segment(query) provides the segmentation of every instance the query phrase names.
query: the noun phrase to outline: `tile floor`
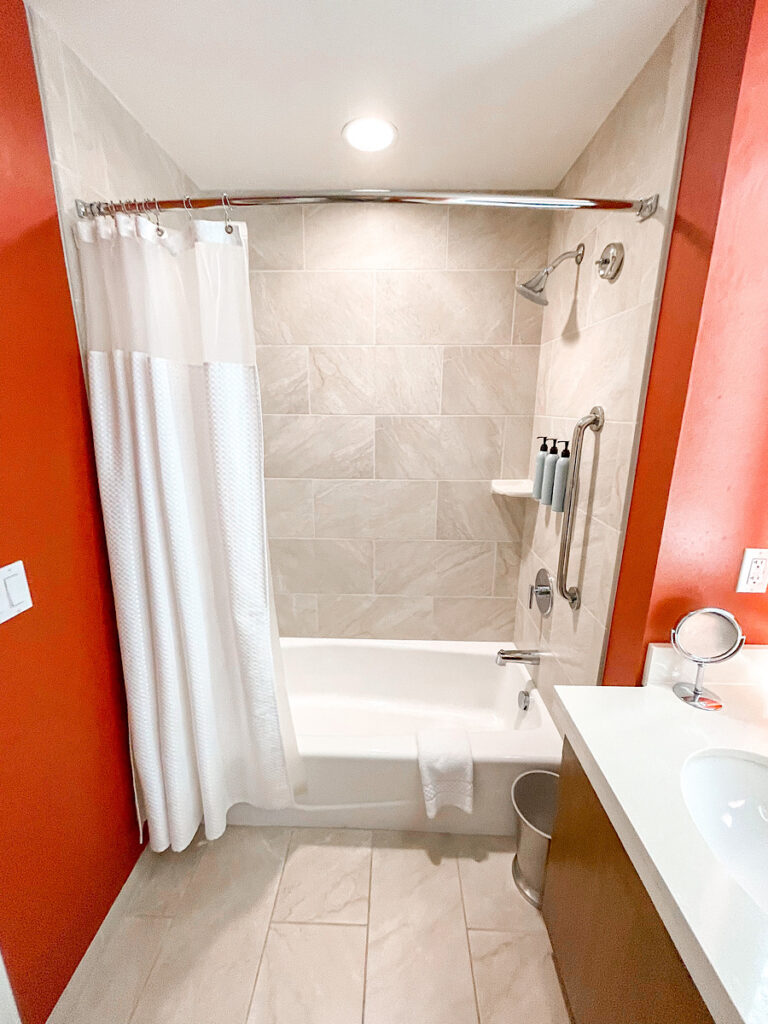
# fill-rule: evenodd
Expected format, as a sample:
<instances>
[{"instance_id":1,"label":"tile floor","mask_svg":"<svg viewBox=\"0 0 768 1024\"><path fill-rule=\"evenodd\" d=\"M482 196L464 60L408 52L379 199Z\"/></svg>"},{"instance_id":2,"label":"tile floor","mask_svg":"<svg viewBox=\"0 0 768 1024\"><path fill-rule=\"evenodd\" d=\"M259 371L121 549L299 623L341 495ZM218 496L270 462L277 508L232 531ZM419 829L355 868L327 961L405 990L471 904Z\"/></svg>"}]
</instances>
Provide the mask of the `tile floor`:
<instances>
[{"instance_id":1,"label":"tile floor","mask_svg":"<svg viewBox=\"0 0 768 1024\"><path fill-rule=\"evenodd\" d=\"M182 854L145 853L49 1020L51 1024L479 1024L569 1024L553 964L542 916L519 896L511 880L511 845L509 839L369 831L232 827L217 842L197 842Z\"/></svg>"}]
</instances>

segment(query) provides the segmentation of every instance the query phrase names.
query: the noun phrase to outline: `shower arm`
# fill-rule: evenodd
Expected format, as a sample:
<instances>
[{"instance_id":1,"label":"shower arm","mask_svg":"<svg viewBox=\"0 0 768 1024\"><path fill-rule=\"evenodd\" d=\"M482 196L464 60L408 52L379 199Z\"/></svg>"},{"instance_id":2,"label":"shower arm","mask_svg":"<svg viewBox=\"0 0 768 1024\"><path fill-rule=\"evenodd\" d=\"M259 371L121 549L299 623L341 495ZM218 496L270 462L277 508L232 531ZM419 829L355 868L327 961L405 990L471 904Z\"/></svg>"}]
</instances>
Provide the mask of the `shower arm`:
<instances>
[{"instance_id":1,"label":"shower arm","mask_svg":"<svg viewBox=\"0 0 768 1024\"><path fill-rule=\"evenodd\" d=\"M574 259L577 265L581 264L584 256L585 246L581 244L574 250L568 251L561 254L550 264L546 267L543 273L549 274L563 262L568 259Z\"/></svg>"}]
</instances>

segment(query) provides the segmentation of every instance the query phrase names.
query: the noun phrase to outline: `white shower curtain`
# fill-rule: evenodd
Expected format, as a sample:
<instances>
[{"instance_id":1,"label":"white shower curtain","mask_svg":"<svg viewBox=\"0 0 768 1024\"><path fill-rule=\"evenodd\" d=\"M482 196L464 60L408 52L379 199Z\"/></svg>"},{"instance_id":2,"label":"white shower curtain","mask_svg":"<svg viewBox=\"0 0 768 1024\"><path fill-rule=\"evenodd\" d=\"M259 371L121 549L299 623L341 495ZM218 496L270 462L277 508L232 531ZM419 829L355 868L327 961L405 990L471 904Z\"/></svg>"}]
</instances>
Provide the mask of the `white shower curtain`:
<instances>
[{"instance_id":1,"label":"white shower curtain","mask_svg":"<svg viewBox=\"0 0 768 1024\"><path fill-rule=\"evenodd\" d=\"M210 840L224 832L228 807L241 801L269 810L289 806L301 769L282 678L269 575L264 504L262 427L248 276L246 225L236 222L230 235L219 222L192 221L184 231L158 230L145 218L118 214L76 224L84 291L88 380L97 465L117 612L128 705L132 754L140 816L148 821L151 848L181 850L189 844L202 820Z\"/></svg>"}]
</instances>

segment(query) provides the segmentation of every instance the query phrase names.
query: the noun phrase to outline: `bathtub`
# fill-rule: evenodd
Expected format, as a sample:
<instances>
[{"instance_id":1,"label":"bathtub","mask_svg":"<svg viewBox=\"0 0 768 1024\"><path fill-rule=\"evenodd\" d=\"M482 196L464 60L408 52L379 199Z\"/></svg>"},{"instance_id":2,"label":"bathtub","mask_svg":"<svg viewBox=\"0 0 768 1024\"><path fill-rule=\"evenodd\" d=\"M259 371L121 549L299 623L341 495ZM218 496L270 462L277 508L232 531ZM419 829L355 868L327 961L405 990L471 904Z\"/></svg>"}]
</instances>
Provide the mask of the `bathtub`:
<instances>
[{"instance_id":1,"label":"bathtub","mask_svg":"<svg viewBox=\"0 0 768 1024\"><path fill-rule=\"evenodd\" d=\"M516 697L530 679L524 665L497 666L494 659L499 643L473 642L357 640L282 638L282 645L288 694L300 751L306 766L308 788L293 807L279 812L260 811L241 803L230 811L229 821L237 824L404 829L504 835L515 831L509 788L517 774L535 767L558 770L562 741L536 689L527 712L520 712ZM431 822L425 812L417 761L416 732L422 728L467 728L474 757L475 799L472 815L447 807Z\"/></svg>"}]
</instances>

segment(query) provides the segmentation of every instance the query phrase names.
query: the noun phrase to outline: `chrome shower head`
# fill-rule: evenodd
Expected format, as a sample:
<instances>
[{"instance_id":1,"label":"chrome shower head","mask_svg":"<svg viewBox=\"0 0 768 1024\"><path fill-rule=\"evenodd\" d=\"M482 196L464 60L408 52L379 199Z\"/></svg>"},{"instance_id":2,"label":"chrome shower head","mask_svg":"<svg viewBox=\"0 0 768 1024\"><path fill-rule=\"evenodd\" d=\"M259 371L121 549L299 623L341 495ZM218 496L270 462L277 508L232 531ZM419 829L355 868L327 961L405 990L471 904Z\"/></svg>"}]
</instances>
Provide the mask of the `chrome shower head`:
<instances>
[{"instance_id":1,"label":"chrome shower head","mask_svg":"<svg viewBox=\"0 0 768 1024\"><path fill-rule=\"evenodd\" d=\"M548 278L551 272L565 260L573 257L578 266L583 260L585 248L582 243L575 250L564 253L559 256L550 264L527 281L516 285L517 292L522 296L539 305L544 306L548 305L548 301L544 293Z\"/></svg>"}]
</instances>

